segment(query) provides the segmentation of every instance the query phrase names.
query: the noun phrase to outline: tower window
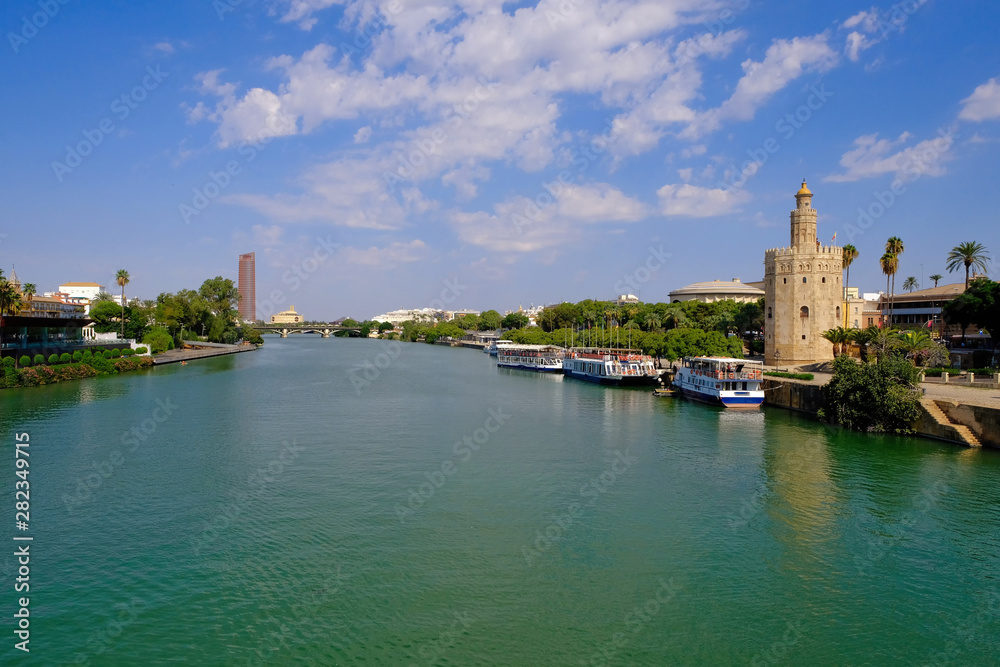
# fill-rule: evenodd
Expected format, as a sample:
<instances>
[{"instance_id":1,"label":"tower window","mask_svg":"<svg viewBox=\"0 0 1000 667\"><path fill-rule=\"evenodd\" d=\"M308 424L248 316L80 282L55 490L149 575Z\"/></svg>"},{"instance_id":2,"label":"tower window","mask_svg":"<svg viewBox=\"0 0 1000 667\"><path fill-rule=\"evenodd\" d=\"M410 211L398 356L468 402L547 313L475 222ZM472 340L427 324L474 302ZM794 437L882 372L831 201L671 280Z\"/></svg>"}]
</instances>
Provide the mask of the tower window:
<instances>
[{"instance_id":1,"label":"tower window","mask_svg":"<svg viewBox=\"0 0 1000 667\"><path fill-rule=\"evenodd\" d=\"M803 277L802 280L803 283L806 283L807 282L807 278L805 277Z\"/></svg>"},{"instance_id":2,"label":"tower window","mask_svg":"<svg viewBox=\"0 0 1000 667\"><path fill-rule=\"evenodd\" d=\"M770 307L768 307L767 316L768 319L772 319L772 308Z\"/></svg>"},{"instance_id":3,"label":"tower window","mask_svg":"<svg viewBox=\"0 0 1000 667\"><path fill-rule=\"evenodd\" d=\"M821 282L825 284L826 283L826 279L824 276L821 281Z\"/></svg>"},{"instance_id":4,"label":"tower window","mask_svg":"<svg viewBox=\"0 0 1000 667\"><path fill-rule=\"evenodd\" d=\"M787 278L783 278L783 284L787 284Z\"/></svg>"},{"instance_id":5,"label":"tower window","mask_svg":"<svg viewBox=\"0 0 1000 667\"><path fill-rule=\"evenodd\" d=\"M808 318L809 316L809 311L808 307L804 306L800 308L800 317L804 318Z\"/></svg>"},{"instance_id":6,"label":"tower window","mask_svg":"<svg viewBox=\"0 0 1000 667\"><path fill-rule=\"evenodd\" d=\"M806 340L806 336L804 335L801 336L802 340Z\"/></svg>"}]
</instances>

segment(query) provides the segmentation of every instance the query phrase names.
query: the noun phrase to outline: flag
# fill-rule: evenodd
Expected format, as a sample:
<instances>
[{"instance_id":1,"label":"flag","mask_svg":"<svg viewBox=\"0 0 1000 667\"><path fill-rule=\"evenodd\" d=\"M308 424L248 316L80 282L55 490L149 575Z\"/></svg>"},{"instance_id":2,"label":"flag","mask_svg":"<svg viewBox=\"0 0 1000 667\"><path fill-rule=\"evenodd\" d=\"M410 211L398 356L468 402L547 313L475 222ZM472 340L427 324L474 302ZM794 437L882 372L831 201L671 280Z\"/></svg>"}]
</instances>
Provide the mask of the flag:
<instances>
[{"instance_id":1,"label":"flag","mask_svg":"<svg viewBox=\"0 0 1000 667\"><path fill-rule=\"evenodd\" d=\"M932 328L933 324L933 320L928 320L926 324L926 325L928 328Z\"/></svg>"},{"instance_id":2,"label":"flag","mask_svg":"<svg viewBox=\"0 0 1000 667\"><path fill-rule=\"evenodd\" d=\"M833 243L834 242L836 241L836 237L837 235L836 230L832 238Z\"/></svg>"}]
</instances>

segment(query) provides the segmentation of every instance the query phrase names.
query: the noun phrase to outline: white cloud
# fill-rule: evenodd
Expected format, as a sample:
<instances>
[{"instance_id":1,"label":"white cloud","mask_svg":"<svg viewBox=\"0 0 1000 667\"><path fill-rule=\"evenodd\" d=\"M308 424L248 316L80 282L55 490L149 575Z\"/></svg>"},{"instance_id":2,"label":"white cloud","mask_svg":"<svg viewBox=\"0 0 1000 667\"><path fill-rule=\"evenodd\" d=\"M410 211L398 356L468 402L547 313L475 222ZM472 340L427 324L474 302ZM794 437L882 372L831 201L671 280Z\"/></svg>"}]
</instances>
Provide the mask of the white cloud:
<instances>
[{"instance_id":1,"label":"white cloud","mask_svg":"<svg viewBox=\"0 0 1000 667\"><path fill-rule=\"evenodd\" d=\"M842 28L849 29L861 26L864 31L870 33L875 31L878 26L878 16L877 9L873 7L870 11L862 11L848 18L841 26Z\"/></svg>"},{"instance_id":2,"label":"white cloud","mask_svg":"<svg viewBox=\"0 0 1000 667\"><path fill-rule=\"evenodd\" d=\"M704 188L687 184L667 184L658 190L662 213L669 216L702 217L715 217L738 211L740 206L752 200L752 195L742 190L728 190Z\"/></svg>"},{"instance_id":3,"label":"white cloud","mask_svg":"<svg viewBox=\"0 0 1000 667\"><path fill-rule=\"evenodd\" d=\"M354 143L367 143L371 136L372 132L372 128L369 126L364 126L357 131L354 136Z\"/></svg>"},{"instance_id":4,"label":"white cloud","mask_svg":"<svg viewBox=\"0 0 1000 667\"><path fill-rule=\"evenodd\" d=\"M176 50L174 46L168 42L162 42L155 44L152 48L155 50L167 55L173 54Z\"/></svg>"},{"instance_id":5,"label":"white cloud","mask_svg":"<svg viewBox=\"0 0 1000 667\"><path fill-rule=\"evenodd\" d=\"M335 5L341 5L346 4L346 0L285 0L288 8L284 15L280 18L282 22L297 22L303 30L310 30L316 24L317 19L311 15L316 12L328 8Z\"/></svg>"},{"instance_id":6,"label":"white cloud","mask_svg":"<svg viewBox=\"0 0 1000 667\"><path fill-rule=\"evenodd\" d=\"M394 242L385 247L372 246L366 249L361 249L350 247L342 248L338 253L336 261L371 268L388 269L402 263L409 263L421 260L426 254L427 246L421 239L415 239L408 242Z\"/></svg>"},{"instance_id":7,"label":"white cloud","mask_svg":"<svg viewBox=\"0 0 1000 667\"><path fill-rule=\"evenodd\" d=\"M845 53L851 62L857 62L860 57L860 53L875 44L875 42L868 40L865 36L858 32L852 32L847 36L845 48Z\"/></svg>"},{"instance_id":8,"label":"white cloud","mask_svg":"<svg viewBox=\"0 0 1000 667\"><path fill-rule=\"evenodd\" d=\"M909 147L903 147L913 136L906 131L895 140L879 139L877 134L863 135L854 141L855 148L841 155L840 165L846 169L843 173L830 175L823 180L834 182L851 182L891 173L901 182L911 181L922 176L940 176L946 174L943 164L953 157L951 150L955 139L953 132L945 130L936 139L927 139Z\"/></svg>"},{"instance_id":9,"label":"white cloud","mask_svg":"<svg viewBox=\"0 0 1000 667\"><path fill-rule=\"evenodd\" d=\"M828 44L826 34L810 37L800 37L789 40L777 40L768 48L762 61L745 60L742 64L744 74L737 84L732 96L715 109L704 112L681 136L698 136L718 129L724 120L749 120L753 118L757 110L774 94L796 79L809 72L828 70L837 64L838 56Z\"/></svg>"},{"instance_id":10,"label":"white cloud","mask_svg":"<svg viewBox=\"0 0 1000 667\"><path fill-rule=\"evenodd\" d=\"M959 115L959 119L978 122L1000 118L1000 79L994 78L976 88L972 95L962 100L963 107Z\"/></svg>"}]
</instances>

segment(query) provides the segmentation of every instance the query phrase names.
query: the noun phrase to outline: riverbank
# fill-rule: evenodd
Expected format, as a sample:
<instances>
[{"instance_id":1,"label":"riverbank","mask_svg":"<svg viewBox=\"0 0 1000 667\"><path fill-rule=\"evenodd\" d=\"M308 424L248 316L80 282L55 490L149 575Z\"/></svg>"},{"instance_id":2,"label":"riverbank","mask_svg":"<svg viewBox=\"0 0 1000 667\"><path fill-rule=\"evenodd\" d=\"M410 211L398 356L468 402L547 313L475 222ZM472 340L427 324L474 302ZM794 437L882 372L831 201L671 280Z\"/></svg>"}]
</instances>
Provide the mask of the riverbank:
<instances>
[{"instance_id":1,"label":"riverbank","mask_svg":"<svg viewBox=\"0 0 1000 667\"><path fill-rule=\"evenodd\" d=\"M30 366L25 368L4 368L0 388L22 388L46 385L60 382L128 372L153 367L153 360L149 357L133 357L110 360L102 358L100 362L77 362L61 364Z\"/></svg>"},{"instance_id":2,"label":"riverbank","mask_svg":"<svg viewBox=\"0 0 1000 667\"><path fill-rule=\"evenodd\" d=\"M1000 449L1000 391L975 387L921 383L923 394L919 402L920 415L912 425L915 435L970 447L986 446ZM832 379L832 374L814 372L814 380L799 380L783 378L765 378L763 385L765 393L765 404L804 413L815 417L823 404L822 387Z\"/></svg>"},{"instance_id":3,"label":"riverbank","mask_svg":"<svg viewBox=\"0 0 1000 667\"><path fill-rule=\"evenodd\" d=\"M257 350L259 346L251 344L237 345L231 345L193 341L185 341L186 348L169 350L156 355L153 362L157 366L166 364L182 362L198 359L248 352Z\"/></svg>"}]
</instances>

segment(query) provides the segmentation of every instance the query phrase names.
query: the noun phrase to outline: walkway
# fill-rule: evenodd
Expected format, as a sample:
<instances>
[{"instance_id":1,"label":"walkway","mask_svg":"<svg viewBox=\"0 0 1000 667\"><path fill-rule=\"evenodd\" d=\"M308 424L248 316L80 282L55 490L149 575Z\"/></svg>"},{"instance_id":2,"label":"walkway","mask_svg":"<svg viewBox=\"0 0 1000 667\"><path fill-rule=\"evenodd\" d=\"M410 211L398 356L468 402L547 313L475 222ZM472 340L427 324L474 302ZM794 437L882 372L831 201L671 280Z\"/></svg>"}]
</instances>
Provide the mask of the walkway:
<instances>
[{"instance_id":1,"label":"walkway","mask_svg":"<svg viewBox=\"0 0 1000 667\"><path fill-rule=\"evenodd\" d=\"M257 346L249 344L245 345L230 345L184 341L188 344L202 346L201 349L175 349L164 352L154 357L154 365L158 365L211 357L220 356L257 350Z\"/></svg>"}]
</instances>

